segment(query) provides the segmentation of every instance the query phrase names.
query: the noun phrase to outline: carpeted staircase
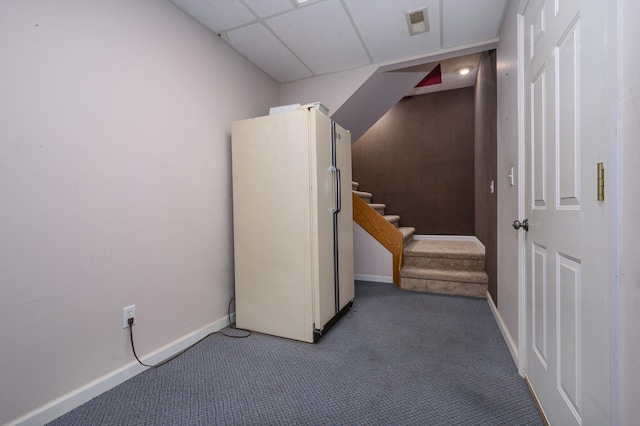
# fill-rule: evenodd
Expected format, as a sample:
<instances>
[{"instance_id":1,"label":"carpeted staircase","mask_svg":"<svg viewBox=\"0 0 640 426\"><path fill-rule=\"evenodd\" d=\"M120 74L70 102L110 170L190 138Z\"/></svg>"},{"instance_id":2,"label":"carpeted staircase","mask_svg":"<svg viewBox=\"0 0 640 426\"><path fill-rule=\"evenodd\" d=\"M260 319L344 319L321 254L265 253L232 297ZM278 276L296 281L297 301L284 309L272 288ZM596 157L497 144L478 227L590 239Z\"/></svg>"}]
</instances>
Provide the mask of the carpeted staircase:
<instances>
[{"instance_id":1,"label":"carpeted staircase","mask_svg":"<svg viewBox=\"0 0 640 426\"><path fill-rule=\"evenodd\" d=\"M404 262L400 273L401 279L400 287L406 290L454 295L481 297L486 297L488 279L485 268L484 246L477 241L468 241L414 240L413 235L416 228L408 227L399 227L400 216L394 215L385 215L385 205L371 203L372 197L371 193L359 191L359 184L353 181L352 188L354 193L366 202L387 220L399 229L403 233L404 245L403 256Z\"/></svg>"},{"instance_id":2,"label":"carpeted staircase","mask_svg":"<svg viewBox=\"0 0 640 426\"><path fill-rule=\"evenodd\" d=\"M452 241L416 240L405 247L403 254L404 264L401 270L401 288L408 290L455 295L482 297L486 297L488 285L488 277L485 271L485 259L484 248L478 241Z\"/></svg>"},{"instance_id":3,"label":"carpeted staircase","mask_svg":"<svg viewBox=\"0 0 640 426\"><path fill-rule=\"evenodd\" d=\"M400 227L399 224L400 216L394 215L385 215L385 210L386 206L383 204L379 204L371 203L372 194L367 192L358 191L359 184L356 182L352 182L352 189L354 194L355 194L368 204L388 221L392 224L399 229L403 236L403 239L405 246L410 243L413 239L413 235L415 232L415 228L411 227Z\"/></svg>"}]
</instances>

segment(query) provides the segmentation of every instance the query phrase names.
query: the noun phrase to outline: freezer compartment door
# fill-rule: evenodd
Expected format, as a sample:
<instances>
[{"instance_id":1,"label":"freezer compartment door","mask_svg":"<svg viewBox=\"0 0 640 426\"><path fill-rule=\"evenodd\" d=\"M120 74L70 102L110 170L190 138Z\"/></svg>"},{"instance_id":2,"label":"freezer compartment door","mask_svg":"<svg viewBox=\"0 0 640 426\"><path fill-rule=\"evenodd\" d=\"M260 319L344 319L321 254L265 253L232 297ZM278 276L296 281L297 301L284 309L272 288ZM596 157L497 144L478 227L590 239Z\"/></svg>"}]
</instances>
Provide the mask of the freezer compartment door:
<instances>
[{"instance_id":1,"label":"freezer compartment door","mask_svg":"<svg viewBox=\"0 0 640 426\"><path fill-rule=\"evenodd\" d=\"M314 240L317 241L313 267L314 283L313 293L314 299L314 330L321 330L335 315L334 261L333 224L333 212L336 206L335 191L335 182L336 176L332 163L331 128L331 120L325 115L315 109L310 109L309 114L311 135L309 139L311 143L310 147L312 151L310 157L314 159L312 166L312 174L316 178L311 181L312 203L316 203L312 209L312 231Z\"/></svg>"},{"instance_id":2,"label":"freezer compartment door","mask_svg":"<svg viewBox=\"0 0 640 426\"><path fill-rule=\"evenodd\" d=\"M340 211L337 215L337 240L338 262L338 311L342 310L346 305L354 299L355 292L354 287L354 261L353 222L352 193L351 144L351 134L339 125L335 124L336 167L340 170L340 189L335 196L340 198Z\"/></svg>"},{"instance_id":3,"label":"freezer compartment door","mask_svg":"<svg viewBox=\"0 0 640 426\"><path fill-rule=\"evenodd\" d=\"M351 146L350 133L319 112L311 110L310 115L312 122L313 135L315 151L312 157L316 159L314 167L317 178L317 198L316 219L318 243L317 281L318 285L314 290L315 328L321 331L354 299L352 202L351 195Z\"/></svg>"}]
</instances>

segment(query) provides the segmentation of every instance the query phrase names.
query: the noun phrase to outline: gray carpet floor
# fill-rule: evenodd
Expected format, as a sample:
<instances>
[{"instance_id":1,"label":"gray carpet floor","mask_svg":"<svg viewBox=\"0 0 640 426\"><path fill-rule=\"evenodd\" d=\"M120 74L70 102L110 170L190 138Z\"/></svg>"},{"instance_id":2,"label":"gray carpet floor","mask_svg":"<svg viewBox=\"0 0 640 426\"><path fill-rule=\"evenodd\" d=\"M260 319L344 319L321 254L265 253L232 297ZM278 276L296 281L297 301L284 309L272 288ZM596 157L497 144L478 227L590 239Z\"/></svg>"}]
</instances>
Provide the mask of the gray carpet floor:
<instances>
[{"instance_id":1,"label":"gray carpet floor","mask_svg":"<svg viewBox=\"0 0 640 426\"><path fill-rule=\"evenodd\" d=\"M520 376L485 300L399 291L393 284L357 282L354 306L317 344L309 344L255 333L247 339L232 339L219 334L209 337L177 359L157 369L150 369L101 395L50 423L54 425L422 425L544 425L525 382Z\"/></svg>"}]
</instances>

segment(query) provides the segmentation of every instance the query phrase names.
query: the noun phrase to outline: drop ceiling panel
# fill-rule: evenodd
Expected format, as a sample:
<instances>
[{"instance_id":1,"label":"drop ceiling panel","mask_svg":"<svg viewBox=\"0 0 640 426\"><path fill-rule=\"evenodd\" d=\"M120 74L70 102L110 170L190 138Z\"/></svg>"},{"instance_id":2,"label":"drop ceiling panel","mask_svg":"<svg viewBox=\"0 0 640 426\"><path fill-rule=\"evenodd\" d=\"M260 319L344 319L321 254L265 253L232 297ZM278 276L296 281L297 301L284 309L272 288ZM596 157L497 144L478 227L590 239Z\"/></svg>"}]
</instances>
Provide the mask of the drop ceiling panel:
<instances>
[{"instance_id":1,"label":"drop ceiling panel","mask_svg":"<svg viewBox=\"0 0 640 426\"><path fill-rule=\"evenodd\" d=\"M253 63L275 79L281 82L292 81L312 76L312 74L276 37L261 23L257 23L230 31L226 35L229 43L233 48L246 57L250 58Z\"/></svg>"},{"instance_id":2,"label":"drop ceiling panel","mask_svg":"<svg viewBox=\"0 0 640 426\"><path fill-rule=\"evenodd\" d=\"M443 2L443 20L444 24L443 47L453 47L490 39L496 38L505 8L506 0L485 0L481 1L473 0L447 0Z\"/></svg>"},{"instance_id":3,"label":"drop ceiling panel","mask_svg":"<svg viewBox=\"0 0 640 426\"><path fill-rule=\"evenodd\" d=\"M415 56L440 49L440 0L398 0L383 2L373 2L369 0L345 0L346 5L371 55L374 62L383 62L410 56ZM410 37L405 14L426 7L430 31Z\"/></svg>"},{"instance_id":4,"label":"drop ceiling panel","mask_svg":"<svg viewBox=\"0 0 640 426\"><path fill-rule=\"evenodd\" d=\"M220 33L224 31L256 20L256 16L245 6L240 2L236 0L170 0L180 8L216 33Z\"/></svg>"},{"instance_id":5,"label":"drop ceiling panel","mask_svg":"<svg viewBox=\"0 0 640 426\"><path fill-rule=\"evenodd\" d=\"M314 3L307 7L296 8L295 12L288 13L266 20L266 22L283 42L316 74L331 73L355 68L371 62L353 26L339 0L328 0L323 2Z\"/></svg>"},{"instance_id":6,"label":"drop ceiling panel","mask_svg":"<svg viewBox=\"0 0 640 426\"><path fill-rule=\"evenodd\" d=\"M295 8L290 0L243 0L245 4L255 12L258 16L262 18L272 16Z\"/></svg>"},{"instance_id":7,"label":"drop ceiling panel","mask_svg":"<svg viewBox=\"0 0 640 426\"><path fill-rule=\"evenodd\" d=\"M480 43L495 39L499 31L507 0L310 0L299 5L293 0L169 0L217 34L221 34L234 49L279 81L286 82L315 75L320 75L353 69L373 63L398 62L412 58L436 54L443 49L463 48L470 43ZM427 7L430 32L409 37L405 13Z\"/></svg>"}]
</instances>

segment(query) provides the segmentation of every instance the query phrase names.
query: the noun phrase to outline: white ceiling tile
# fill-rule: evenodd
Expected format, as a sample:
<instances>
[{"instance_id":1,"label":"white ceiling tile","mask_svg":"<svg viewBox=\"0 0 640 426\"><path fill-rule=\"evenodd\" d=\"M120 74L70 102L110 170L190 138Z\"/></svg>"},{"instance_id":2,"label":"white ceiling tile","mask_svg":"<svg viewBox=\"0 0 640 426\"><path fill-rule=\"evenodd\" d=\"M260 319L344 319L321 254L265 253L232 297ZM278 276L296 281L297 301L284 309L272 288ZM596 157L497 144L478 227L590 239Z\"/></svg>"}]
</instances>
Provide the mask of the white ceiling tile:
<instances>
[{"instance_id":1,"label":"white ceiling tile","mask_svg":"<svg viewBox=\"0 0 640 426\"><path fill-rule=\"evenodd\" d=\"M447 0L443 2L443 16L444 28L443 41L444 47L452 47L495 38L501 22L506 3L506 0Z\"/></svg>"},{"instance_id":2,"label":"white ceiling tile","mask_svg":"<svg viewBox=\"0 0 640 426\"><path fill-rule=\"evenodd\" d=\"M382 62L434 51L440 49L440 0L409 0L381 1L373 2L369 0L345 0L346 5L371 55L374 62ZM430 31L414 36L410 36L407 24L406 13L427 7L427 12Z\"/></svg>"},{"instance_id":3,"label":"white ceiling tile","mask_svg":"<svg viewBox=\"0 0 640 426\"><path fill-rule=\"evenodd\" d=\"M286 82L308 77L353 69L372 63L379 64L409 60L415 65L418 57L436 54L443 49L461 48L465 45L495 39L499 30L507 0L309 0L298 6L293 0L170 0L188 14L228 40L233 48L279 81ZM408 36L405 13L427 7L430 31L413 37Z\"/></svg>"},{"instance_id":4,"label":"white ceiling tile","mask_svg":"<svg viewBox=\"0 0 640 426\"><path fill-rule=\"evenodd\" d=\"M243 0L246 5L250 8L261 18L267 17L293 9L294 7L290 0Z\"/></svg>"},{"instance_id":5,"label":"white ceiling tile","mask_svg":"<svg viewBox=\"0 0 640 426\"><path fill-rule=\"evenodd\" d=\"M240 26L256 20L256 16L240 2L236 0L170 0L180 8L216 33L220 33L226 30Z\"/></svg>"},{"instance_id":6,"label":"white ceiling tile","mask_svg":"<svg viewBox=\"0 0 640 426\"><path fill-rule=\"evenodd\" d=\"M291 12L266 20L267 24L271 27L281 40L288 45L305 64L316 74L321 74L342 71L365 65L371 62L358 36L341 4L338 0L328 0L323 2L315 3L307 7L296 8Z\"/></svg>"},{"instance_id":7,"label":"white ceiling tile","mask_svg":"<svg viewBox=\"0 0 640 426\"><path fill-rule=\"evenodd\" d=\"M240 53L252 61L256 65L272 77L281 82L285 82L292 81L312 76L312 73L260 22L252 25L247 26L227 32L227 37L229 44Z\"/></svg>"}]
</instances>

